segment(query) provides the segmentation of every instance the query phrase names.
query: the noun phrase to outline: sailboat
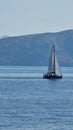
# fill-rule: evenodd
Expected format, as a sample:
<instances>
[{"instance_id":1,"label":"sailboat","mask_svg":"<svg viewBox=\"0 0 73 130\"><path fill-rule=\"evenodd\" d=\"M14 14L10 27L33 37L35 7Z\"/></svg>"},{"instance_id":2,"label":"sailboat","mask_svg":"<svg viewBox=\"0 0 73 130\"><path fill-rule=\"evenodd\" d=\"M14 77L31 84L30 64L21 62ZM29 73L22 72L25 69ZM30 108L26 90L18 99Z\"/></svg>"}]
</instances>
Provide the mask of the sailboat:
<instances>
[{"instance_id":1,"label":"sailboat","mask_svg":"<svg viewBox=\"0 0 73 130\"><path fill-rule=\"evenodd\" d=\"M62 78L61 70L60 69L57 58L55 50L55 46L53 45L51 52L49 63L48 68L48 72L47 73L43 75L43 78L51 79L55 79Z\"/></svg>"}]
</instances>

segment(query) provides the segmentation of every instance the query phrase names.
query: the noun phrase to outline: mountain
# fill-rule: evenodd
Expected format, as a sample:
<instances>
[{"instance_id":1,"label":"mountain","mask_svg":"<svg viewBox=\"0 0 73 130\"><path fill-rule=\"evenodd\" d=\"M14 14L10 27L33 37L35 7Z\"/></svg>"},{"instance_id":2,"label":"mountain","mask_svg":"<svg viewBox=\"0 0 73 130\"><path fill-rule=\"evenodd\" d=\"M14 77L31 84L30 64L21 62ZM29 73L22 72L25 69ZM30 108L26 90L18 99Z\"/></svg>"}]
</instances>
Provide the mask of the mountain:
<instances>
[{"instance_id":1,"label":"mountain","mask_svg":"<svg viewBox=\"0 0 73 130\"><path fill-rule=\"evenodd\" d=\"M0 39L3 39L9 37L6 35L2 35L4 36L0 36Z\"/></svg>"},{"instance_id":2,"label":"mountain","mask_svg":"<svg viewBox=\"0 0 73 130\"><path fill-rule=\"evenodd\" d=\"M68 31L64 31L55 33L48 33L36 34L20 36L9 37L5 37L1 39L0 40L0 65L16 65L20 66L20 65L24 66L34 65L48 65L50 53L52 45L54 44L55 46L58 59L61 66L73 66L73 30L66 30Z\"/></svg>"}]
</instances>

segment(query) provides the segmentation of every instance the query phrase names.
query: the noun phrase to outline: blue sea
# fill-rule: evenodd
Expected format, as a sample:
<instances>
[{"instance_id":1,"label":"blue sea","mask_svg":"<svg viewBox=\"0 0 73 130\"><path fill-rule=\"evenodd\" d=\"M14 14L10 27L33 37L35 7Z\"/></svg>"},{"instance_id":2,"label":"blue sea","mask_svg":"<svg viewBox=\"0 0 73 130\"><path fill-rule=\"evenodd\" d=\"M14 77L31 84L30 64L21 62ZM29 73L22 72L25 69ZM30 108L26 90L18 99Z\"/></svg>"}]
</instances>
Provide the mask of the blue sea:
<instances>
[{"instance_id":1,"label":"blue sea","mask_svg":"<svg viewBox=\"0 0 73 130\"><path fill-rule=\"evenodd\" d=\"M23 67L19 67L12 66L14 67L9 66L9 67L6 66L2 67L1 65L0 70L0 130L73 130L73 68L71 67L62 67L61 69L63 77L62 79L53 80L43 79L43 74L47 72L47 67L34 66L28 67L27 66Z\"/></svg>"}]
</instances>

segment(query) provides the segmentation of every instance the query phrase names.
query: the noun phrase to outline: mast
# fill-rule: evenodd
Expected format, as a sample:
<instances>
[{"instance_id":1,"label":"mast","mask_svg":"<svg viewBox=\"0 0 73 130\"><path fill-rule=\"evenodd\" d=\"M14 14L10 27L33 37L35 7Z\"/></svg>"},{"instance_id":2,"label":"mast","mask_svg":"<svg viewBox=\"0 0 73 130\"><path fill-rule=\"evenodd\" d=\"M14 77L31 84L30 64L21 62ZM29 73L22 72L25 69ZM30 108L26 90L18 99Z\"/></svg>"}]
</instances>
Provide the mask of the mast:
<instances>
[{"instance_id":1,"label":"mast","mask_svg":"<svg viewBox=\"0 0 73 130\"><path fill-rule=\"evenodd\" d=\"M55 73L55 46L53 45L54 57L54 75Z\"/></svg>"}]
</instances>

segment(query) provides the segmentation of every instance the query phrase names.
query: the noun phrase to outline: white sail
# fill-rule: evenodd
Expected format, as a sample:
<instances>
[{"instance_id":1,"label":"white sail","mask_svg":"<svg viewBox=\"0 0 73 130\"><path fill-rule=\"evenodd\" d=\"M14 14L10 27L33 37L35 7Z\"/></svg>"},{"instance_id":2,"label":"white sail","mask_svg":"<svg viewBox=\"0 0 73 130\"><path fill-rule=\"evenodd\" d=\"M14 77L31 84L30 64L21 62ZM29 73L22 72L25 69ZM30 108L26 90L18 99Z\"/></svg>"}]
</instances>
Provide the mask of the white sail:
<instances>
[{"instance_id":1,"label":"white sail","mask_svg":"<svg viewBox=\"0 0 73 130\"><path fill-rule=\"evenodd\" d=\"M58 62L56 54L56 51L55 54L55 75L62 76L60 68Z\"/></svg>"},{"instance_id":2,"label":"white sail","mask_svg":"<svg viewBox=\"0 0 73 130\"><path fill-rule=\"evenodd\" d=\"M55 47L53 46L50 57L48 69L48 73L53 73L54 75L61 76L61 72L59 66L57 59L56 52L55 51Z\"/></svg>"},{"instance_id":3,"label":"white sail","mask_svg":"<svg viewBox=\"0 0 73 130\"><path fill-rule=\"evenodd\" d=\"M51 53L49 62L48 71L49 73L54 72L55 74L55 51L53 46Z\"/></svg>"}]
</instances>

